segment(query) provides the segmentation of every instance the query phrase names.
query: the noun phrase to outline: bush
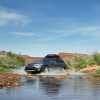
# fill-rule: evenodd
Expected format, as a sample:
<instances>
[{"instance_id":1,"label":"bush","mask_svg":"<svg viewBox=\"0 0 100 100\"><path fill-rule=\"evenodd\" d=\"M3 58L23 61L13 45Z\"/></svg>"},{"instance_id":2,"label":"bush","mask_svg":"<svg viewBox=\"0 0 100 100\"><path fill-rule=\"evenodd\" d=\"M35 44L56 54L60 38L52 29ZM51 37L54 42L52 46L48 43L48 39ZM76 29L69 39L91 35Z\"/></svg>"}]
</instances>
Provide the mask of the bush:
<instances>
[{"instance_id":1,"label":"bush","mask_svg":"<svg viewBox=\"0 0 100 100\"><path fill-rule=\"evenodd\" d=\"M95 53L93 56L93 58L97 65L100 65L100 54L99 53Z\"/></svg>"},{"instance_id":2,"label":"bush","mask_svg":"<svg viewBox=\"0 0 100 100\"><path fill-rule=\"evenodd\" d=\"M100 69L97 69L96 71L97 72L95 73L100 75Z\"/></svg>"},{"instance_id":3,"label":"bush","mask_svg":"<svg viewBox=\"0 0 100 100\"><path fill-rule=\"evenodd\" d=\"M75 59L71 60L72 61L67 61L67 62L71 69L73 69L77 71L81 69L86 67L88 63L88 60L80 57L78 57L76 55Z\"/></svg>"},{"instance_id":4,"label":"bush","mask_svg":"<svg viewBox=\"0 0 100 100\"><path fill-rule=\"evenodd\" d=\"M95 77L100 77L100 68L98 69L97 69L95 73L91 74Z\"/></svg>"},{"instance_id":5,"label":"bush","mask_svg":"<svg viewBox=\"0 0 100 100\"><path fill-rule=\"evenodd\" d=\"M87 64L90 65L96 65L96 62L93 57L91 57L87 59Z\"/></svg>"},{"instance_id":6,"label":"bush","mask_svg":"<svg viewBox=\"0 0 100 100\"><path fill-rule=\"evenodd\" d=\"M0 73L3 72L9 72L13 69L9 68L8 68L4 66L2 66L4 67L0 66Z\"/></svg>"},{"instance_id":7,"label":"bush","mask_svg":"<svg viewBox=\"0 0 100 100\"><path fill-rule=\"evenodd\" d=\"M8 52L6 56L2 57L4 56L0 57L0 71L4 71L4 73L7 69L8 70L12 68L16 68L22 66L26 65L25 64L25 61L23 57L19 55L15 54L11 52Z\"/></svg>"},{"instance_id":8,"label":"bush","mask_svg":"<svg viewBox=\"0 0 100 100\"><path fill-rule=\"evenodd\" d=\"M93 65L100 65L100 54L98 53L96 53L87 57L74 56L76 57L72 60L68 61L67 62L71 69L79 70L88 66L88 65L92 66Z\"/></svg>"}]
</instances>

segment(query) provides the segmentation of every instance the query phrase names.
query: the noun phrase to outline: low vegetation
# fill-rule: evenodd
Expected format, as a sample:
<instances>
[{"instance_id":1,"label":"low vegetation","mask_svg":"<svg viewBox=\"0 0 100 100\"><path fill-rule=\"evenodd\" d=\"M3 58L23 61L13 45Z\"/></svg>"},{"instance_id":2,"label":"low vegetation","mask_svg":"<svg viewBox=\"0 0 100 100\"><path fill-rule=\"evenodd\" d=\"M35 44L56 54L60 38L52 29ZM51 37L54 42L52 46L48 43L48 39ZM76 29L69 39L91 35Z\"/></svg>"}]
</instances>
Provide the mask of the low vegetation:
<instances>
[{"instance_id":1,"label":"low vegetation","mask_svg":"<svg viewBox=\"0 0 100 100\"><path fill-rule=\"evenodd\" d=\"M67 61L67 63L72 70L79 71L82 69L87 67L87 66L91 67L89 66L93 67L94 65L99 66L100 66L100 54L98 53L94 53L94 54L87 57L85 57L75 56L74 59L73 59L69 61ZM97 75L100 71L98 70L94 73L97 73Z\"/></svg>"},{"instance_id":2,"label":"low vegetation","mask_svg":"<svg viewBox=\"0 0 100 100\"><path fill-rule=\"evenodd\" d=\"M11 52L8 52L4 55L0 56L0 72L8 72L15 68L17 68L24 65L25 63L24 59L22 59L24 58L19 55L15 54Z\"/></svg>"},{"instance_id":3,"label":"low vegetation","mask_svg":"<svg viewBox=\"0 0 100 100\"><path fill-rule=\"evenodd\" d=\"M95 53L93 56L94 60L97 65L100 65L100 53Z\"/></svg>"}]
</instances>

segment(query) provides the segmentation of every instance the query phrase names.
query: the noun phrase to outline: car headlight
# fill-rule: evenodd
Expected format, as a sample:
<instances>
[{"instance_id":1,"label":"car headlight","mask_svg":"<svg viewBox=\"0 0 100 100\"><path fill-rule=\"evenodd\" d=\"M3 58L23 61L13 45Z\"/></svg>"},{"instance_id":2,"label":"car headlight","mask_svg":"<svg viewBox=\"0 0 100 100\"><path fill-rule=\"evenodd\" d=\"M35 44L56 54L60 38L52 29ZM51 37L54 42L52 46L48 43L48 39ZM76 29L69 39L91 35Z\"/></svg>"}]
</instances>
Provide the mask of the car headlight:
<instances>
[{"instance_id":1,"label":"car headlight","mask_svg":"<svg viewBox=\"0 0 100 100\"><path fill-rule=\"evenodd\" d=\"M41 68L42 65L40 64L34 64L34 67L39 68Z\"/></svg>"}]
</instances>

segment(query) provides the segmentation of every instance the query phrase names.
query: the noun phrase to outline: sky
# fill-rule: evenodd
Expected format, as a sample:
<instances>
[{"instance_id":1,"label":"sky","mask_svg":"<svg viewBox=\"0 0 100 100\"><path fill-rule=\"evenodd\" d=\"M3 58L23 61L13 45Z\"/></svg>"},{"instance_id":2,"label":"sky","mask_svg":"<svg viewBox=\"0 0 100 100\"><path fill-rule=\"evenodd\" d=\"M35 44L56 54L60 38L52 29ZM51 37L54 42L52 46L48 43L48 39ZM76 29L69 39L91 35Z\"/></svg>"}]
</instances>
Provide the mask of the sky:
<instances>
[{"instance_id":1,"label":"sky","mask_svg":"<svg viewBox=\"0 0 100 100\"><path fill-rule=\"evenodd\" d=\"M69 52L78 53L91 53L95 52L100 51L100 0L0 0L0 50L5 50L10 51L21 54L25 54L33 56L44 56L49 53Z\"/></svg>"}]
</instances>

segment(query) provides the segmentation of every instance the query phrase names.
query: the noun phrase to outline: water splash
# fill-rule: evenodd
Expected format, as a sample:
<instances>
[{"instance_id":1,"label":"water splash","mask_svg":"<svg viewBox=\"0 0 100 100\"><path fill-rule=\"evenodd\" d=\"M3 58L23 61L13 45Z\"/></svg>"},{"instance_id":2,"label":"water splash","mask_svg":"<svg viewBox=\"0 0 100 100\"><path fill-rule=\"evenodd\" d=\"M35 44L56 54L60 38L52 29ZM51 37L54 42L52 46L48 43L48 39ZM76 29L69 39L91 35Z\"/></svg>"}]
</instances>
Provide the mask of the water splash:
<instances>
[{"instance_id":1,"label":"water splash","mask_svg":"<svg viewBox=\"0 0 100 100\"><path fill-rule=\"evenodd\" d=\"M53 75L51 76L56 75L67 75L67 73L64 69L60 68L51 68L48 70L49 69L45 69L45 71L41 73L37 74L38 75L46 75L50 76ZM23 75L27 75L27 74L24 69L24 67L22 67L18 69L14 69L13 72L14 73L20 74Z\"/></svg>"},{"instance_id":2,"label":"water splash","mask_svg":"<svg viewBox=\"0 0 100 100\"><path fill-rule=\"evenodd\" d=\"M58 68L54 69L50 68L52 69L47 70L49 69L44 70L46 71L42 73L39 75L66 75L67 73L64 69Z\"/></svg>"}]
</instances>

